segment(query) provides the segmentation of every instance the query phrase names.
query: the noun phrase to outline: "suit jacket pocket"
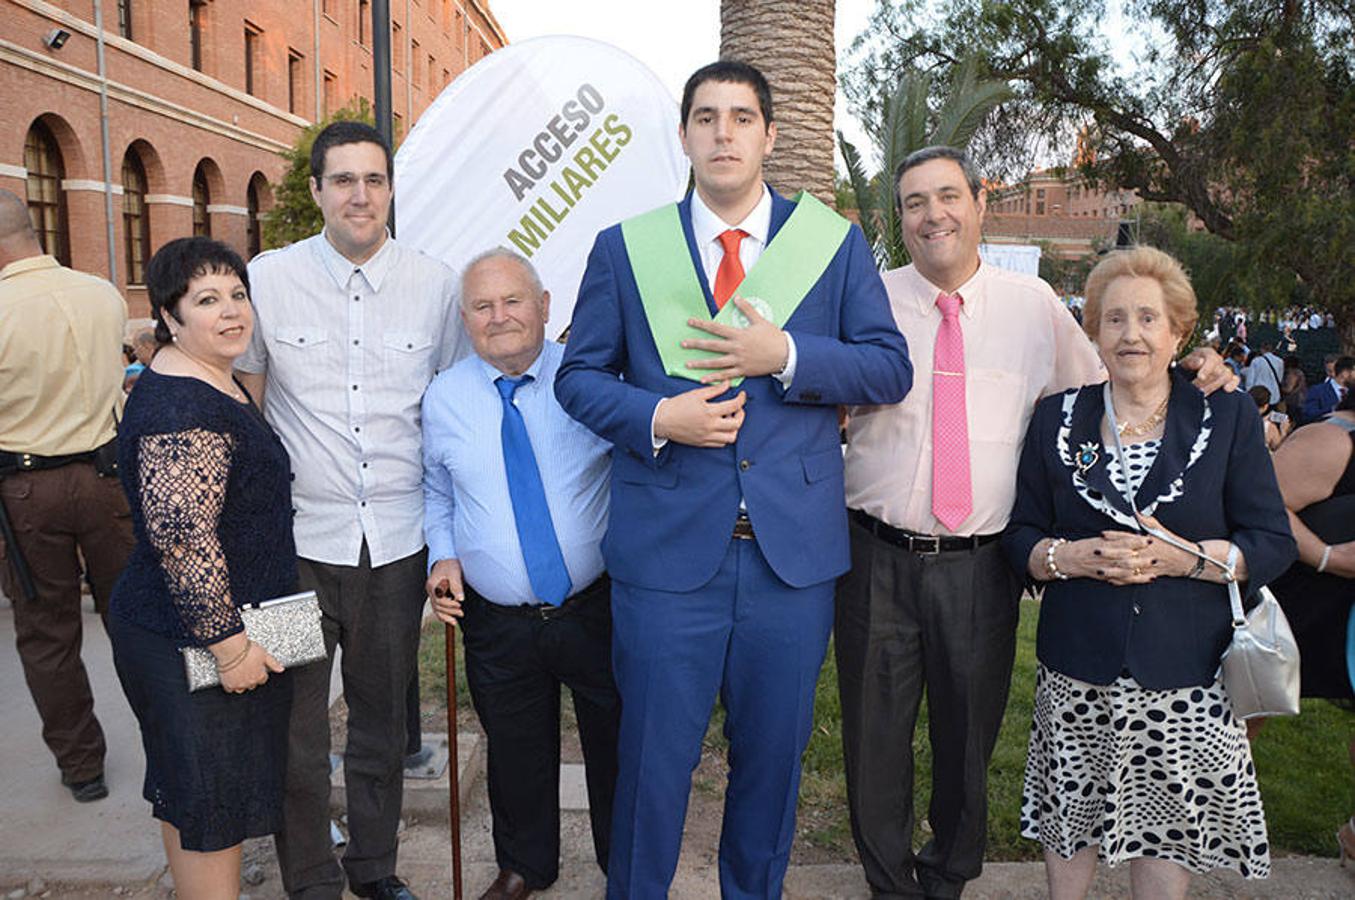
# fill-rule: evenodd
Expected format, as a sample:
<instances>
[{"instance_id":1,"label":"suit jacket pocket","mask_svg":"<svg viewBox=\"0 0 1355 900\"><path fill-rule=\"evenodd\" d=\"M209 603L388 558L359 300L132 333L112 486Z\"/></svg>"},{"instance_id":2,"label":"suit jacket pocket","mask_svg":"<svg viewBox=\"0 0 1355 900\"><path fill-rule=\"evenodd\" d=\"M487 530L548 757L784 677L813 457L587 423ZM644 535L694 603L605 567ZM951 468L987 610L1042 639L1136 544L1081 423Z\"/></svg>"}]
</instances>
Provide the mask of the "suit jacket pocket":
<instances>
[{"instance_id":1,"label":"suit jacket pocket","mask_svg":"<svg viewBox=\"0 0 1355 900\"><path fill-rule=\"evenodd\" d=\"M676 460L669 460L664 466L652 467L624 452L613 452L613 476L615 480L629 484L666 488L675 488L678 482L679 466Z\"/></svg>"},{"instance_id":2,"label":"suit jacket pocket","mask_svg":"<svg viewBox=\"0 0 1355 900\"><path fill-rule=\"evenodd\" d=\"M843 460L840 448L835 447L803 456L802 463L806 483L813 483L841 473L843 469Z\"/></svg>"}]
</instances>

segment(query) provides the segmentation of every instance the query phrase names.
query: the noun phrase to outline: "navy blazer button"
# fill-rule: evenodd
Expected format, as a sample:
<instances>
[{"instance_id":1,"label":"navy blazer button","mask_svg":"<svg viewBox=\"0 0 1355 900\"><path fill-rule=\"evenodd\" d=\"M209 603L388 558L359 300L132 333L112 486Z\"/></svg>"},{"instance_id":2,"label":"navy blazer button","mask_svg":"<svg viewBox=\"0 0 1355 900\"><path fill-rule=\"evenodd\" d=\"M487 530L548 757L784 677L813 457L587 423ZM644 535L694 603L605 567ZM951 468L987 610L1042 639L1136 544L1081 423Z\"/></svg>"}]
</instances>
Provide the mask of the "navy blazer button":
<instances>
[{"instance_id":1,"label":"navy blazer button","mask_svg":"<svg viewBox=\"0 0 1355 900\"><path fill-rule=\"evenodd\" d=\"M751 465L750 461L746 459L740 461L739 466L742 471L746 471L750 469Z\"/></svg>"},{"instance_id":2,"label":"navy blazer button","mask_svg":"<svg viewBox=\"0 0 1355 900\"><path fill-rule=\"evenodd\" d=\"M1139 615L1142 611L1140 605L1136 603L1133 606L1133 611L1135 615Z\"/></svg>"}]
</instances>

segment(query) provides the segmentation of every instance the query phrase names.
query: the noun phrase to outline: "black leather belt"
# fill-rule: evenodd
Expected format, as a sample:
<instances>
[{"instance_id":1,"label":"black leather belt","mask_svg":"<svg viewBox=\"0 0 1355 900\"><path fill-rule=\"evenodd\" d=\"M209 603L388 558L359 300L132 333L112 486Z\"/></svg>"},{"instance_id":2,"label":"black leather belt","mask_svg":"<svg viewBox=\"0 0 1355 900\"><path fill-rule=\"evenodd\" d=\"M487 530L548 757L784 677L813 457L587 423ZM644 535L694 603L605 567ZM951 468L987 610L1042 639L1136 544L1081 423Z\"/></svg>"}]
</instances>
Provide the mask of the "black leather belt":
<instances>
[{"instance_id":1,"label":"black leather belt","mask_svg":"<svg viewBox=\"0 0 1355 900\"><path fill-rule=\"evenodd\" d=\"M607 589L610 584L609 578L605 573L582 590L575 593L558 606L549 603L510 605L497 604L482 598L485 606L492 611L514 615L547 620L568 614L601 590Z\"/></svg>"},{"instance_id":2,"label":"black leather belt","mask_svg":"<svg viewBox=\"0 0 1355 900\"><path fill-rule=\"evenodd\" d=\"M80 462L93 462L97 451L87 451L82 453L56 456L42 456L35 454L0 451L0 475L11 474L22 471L35 471L53 469Z\"/></svg>"},{"instance_id":3,"label":"black leather belt","mask_svg":"<svg viewBox=\"0 0 1355 900\"><path fill-rule=\"evenodd\" d=\"M850 513L854 521L880 539L910 551L923 555L934 555L944 552L971 551L999 539L1000 533L969 536L943 536L918 534L891 526L860 510L852 509Z\"/></svg>"},{"instance_id":4,"label":"black leather belt","mask_svg":"<svg viewBox=\"0 0 1355 900\"><path fill-rule=\"evenodd\" d=\"M740 512L737 518L732 531L732 537L741 540L754 540L755 536L751 522L746 513Z\"/></svg>"}]
</instances>

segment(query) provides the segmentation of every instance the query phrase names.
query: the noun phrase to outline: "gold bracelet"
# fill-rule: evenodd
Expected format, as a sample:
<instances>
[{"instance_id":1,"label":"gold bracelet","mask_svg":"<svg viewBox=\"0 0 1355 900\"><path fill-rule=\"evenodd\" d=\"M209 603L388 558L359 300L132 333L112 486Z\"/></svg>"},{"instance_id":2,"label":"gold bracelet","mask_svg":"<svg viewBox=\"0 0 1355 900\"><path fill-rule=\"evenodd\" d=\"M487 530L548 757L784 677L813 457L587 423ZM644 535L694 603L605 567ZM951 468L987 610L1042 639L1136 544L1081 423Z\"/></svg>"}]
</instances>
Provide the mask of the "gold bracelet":
<instances>
[{"instance_id":1,"label":"gold bracelet","mask_svg":"<svg viewBox=\"0 0 1355 900\"><path fill-rule=\"evenodd\" d=\"M233 658L230 662L223 666L218 661L217 666L217 670L219 674L224 674L237 667L246 659L253 644L247 637L246 643L244 647L237 657Z\"/></svg>"}]
</instances>

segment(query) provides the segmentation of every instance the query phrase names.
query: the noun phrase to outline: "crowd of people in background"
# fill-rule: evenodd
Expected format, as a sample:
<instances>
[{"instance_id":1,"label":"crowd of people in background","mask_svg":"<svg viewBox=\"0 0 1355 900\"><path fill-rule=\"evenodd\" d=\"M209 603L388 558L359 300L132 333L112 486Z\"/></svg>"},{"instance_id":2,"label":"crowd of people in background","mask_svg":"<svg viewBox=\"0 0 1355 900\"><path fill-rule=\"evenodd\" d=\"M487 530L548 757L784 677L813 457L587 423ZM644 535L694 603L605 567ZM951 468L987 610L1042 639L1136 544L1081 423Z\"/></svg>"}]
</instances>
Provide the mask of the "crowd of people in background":
<instances>
[{"instance_id":1,"label":"crowd of people in background","mask_svg":"<svg viewBox=\"0 0 1355 900\"><path fill-rule=\"evenodd\" d=\"M20 200L0 192L0 377L12 377L0 409L0 511L8 553L0 581L13 603L21 658L62 781L80 803L104 798L103 741L80 657L78 547L111 638L119 680L142 729L144 784L180 897L235 896L244 838L272 834L289 897L413 899L397 870L406 718L424 605L463 630L471 695L488 739L488 787L498 874L480 900L523 900L559 877L560 686L571 688L586 762L594 849L611 900L665 898L678 864L691 777L718 696L731 752L718 873L725 898L780 897L794 837L799 782L821 665L834 634L851 834L873 896L957 897L982 870L988 823L987 771L1011 685L1022 593L1043 585L1021 834L1042 844L1052 897L1086 897L1099 861L1128 864L1135 898L1184 898L1192 875L1222 868L1260 879L1270 872L1269 838L1245 723L1234 717L1218 666L1231 632L1226 580L1328 598L1301 626L1306 695L1355 698L1345 659L1355 515L1338 503L1355 494L1355 357L1330 355L1319 378L1299 362L1303 333L1335 325L1328 313L1302 307L1259 317L1282 336L1247 343L1248 312L1219 308L1204 347L1191 347L1198 306L1187 272L1167 254L1144 246L1107 253L1072 303L1037 278L990 267L978 254L986 197L972 160L951 146L916 151L893 174L909 265L880 274L863 234L807 195L787 201L762 179L777 136L770 87L755 67L724 60L696 71L683 90L680 133L695 185L683 200L600 232L588 260L566 345L545 341L551 294L525 257L489 247L460 273L395 241L385 228L393 191L391 150L372 127L340 121L317 135L309 163L323 232L248 263L211 238L180 238L158 249L145 271L155 324L121 345L127 311L111 286L43 255ZM340 860L329 837L329 662L287 670L246 632L239 608L303 589L317 593L327 652L340 648L348 719L344 763L350 838ZM914 736L924 695L933 752L929 839L914 851ZM222 688L188 691L179 650L209 650ZM689 326L680 341L662 338L661 316ZM1342 854L1355 856L1355 819L1341 827ZM75 392L67 370L89 374L97 392ZM42 335L38 356L13 336ZM54 307L70 327L41 327Z\"/></svg>"}]
</instances>

